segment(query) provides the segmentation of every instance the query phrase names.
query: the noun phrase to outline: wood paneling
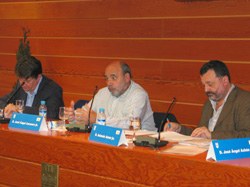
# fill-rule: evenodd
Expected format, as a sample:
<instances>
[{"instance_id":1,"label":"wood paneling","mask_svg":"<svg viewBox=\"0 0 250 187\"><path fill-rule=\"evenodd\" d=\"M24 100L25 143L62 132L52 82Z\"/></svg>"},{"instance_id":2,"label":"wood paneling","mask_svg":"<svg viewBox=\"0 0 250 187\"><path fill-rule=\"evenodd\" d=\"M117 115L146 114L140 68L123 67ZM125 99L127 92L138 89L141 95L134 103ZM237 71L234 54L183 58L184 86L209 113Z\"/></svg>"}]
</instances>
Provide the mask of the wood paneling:
<instances>
[{"instance_id":1,"label":"wood paneling","mask_svg":"<svg viewBox=\"0 0 250 187\"><path fill-rule=\"evenodd\" d=\"M222 39L218 40L209 39L209 40L198 39L182 40L184 39L177 40L165 39L167 40L127 39L111 39L113 38L93 39L84 38L78 39L53 39L45 38L41 39L35 38L30 39L32 47L32 53L35 55L41 55L41 54L53 56L68 56L79 57L84 56L95 57L118 58L127 59L125 58L154 59L160 60L163 59L185 59L189 60L198 59L202 59L199 61L204 61L208 59L220 59L229 61L248 61L250 58L250 53L247 52L250 47L250 41L244 39L240 40L226 40ZM0 50L3 53L15 53L20 40L5 38L0 38L0 42L6 44L0 46Z\"/></svg>"},{"instance_id":2,"label":"wood paneling","mask_svg":"<svg viewBox=\"0 0 250 187\"><path fill-rule=\"evenodd\" d=\"M245 89L250 91L250 81L249 77L250 67L250 28L249 24L250 18L250 2L242 0L237 2L231 1L189 1L175 0L171 1L159 0L113 0L107 1L101 0L73 1L54 0L48 1L20 0L16 1L4 0L0 3L0 95L8 93L16 79L14 74L15 56L22 33L22 27L30 29L30 38L31 51L43 64L44 73L56 81L63 87L65 103L68 104L71 99L90 99L95 85L102 87L106 85L103 76L106 65L111 61L123 58L132 68L134 80L143 86L149 95L153 111L165 111L173 96L178 99L174 111L180 121L184 123L197 124L199 120L202 106L206 99L200 80L199 71L202 64L211 59L219 59L227 63L230 71L233 83Z\"/></svg>"},{"instance_id":3,"label":"wood paneling","mask_svg":"<svg viewBox=\"0 0 250 187\"><path fill-rule=\"evenodd\" d=\"M5 20L7 19L0 20L0 25L6 25L0 28L1 37L12 37L22 36L22 27L31 28L31 37L91 37L96 38L100 37L117 38L173 38L177 39L182 38L243 38L249 38L250 34L249 27L250 15L247 17L232 17L210 18L203 18L198 17L181 19L179 18L160 18L154 19L150 18L146 19L72 19L63 19L57 20L51 19L31 20L33 19L23 20L16 19L10 20Z\"/></svg>"},{"instance_id":4,"label":"wood paneling","mask_svg":"<svg viewBox=\"0 0 250 187\"><path fill-rule=\"evenodd\" d=\"M143 79L147 80L156 81L180 81L195 82L200 83L199 70L203 63L202 61L183 60L169 59L162 60L140 59L126 59L126 62L130 65L134 79L139 80ZM37 55L37 58L42 62L43 66L43 71L48 75L51 71L54 74L60 74L76 76L95 76L103 79L105 67L109 63L113 60L117 60L119 58L94 58L82 56L75 57L71 56L66 57L64 56L59 57L51 56L43 56ZM248 79L248 72L250 72L250 62L236 61L224 61L226 62L231 74L232 81L238 84L250 84L250 79ZM16 58L14 54L8 55L7 54L3 55L0 54L0 70L3 73L7 72L11 74L14 73L14 70Z\"/></svg>"},{"instance_id":5,"label":"wood paneling","mask_svg":"<svg viewBox=\"0 0 250 187\"><path fill-rule=\"evenodd\" d=\"M107 1L99 0L77 1L49 1L45 0L36 2L32 1L26 1L18 3L14 2L10 3L0 3L0 16L5 19L60 19L71 18L69 19L78 18L90 18L94 19L102 17L103 18L117 18L152 17L158 17L179 16L183 17L194 16L212 16L239 15L245 15L249 14L250 8L250 2L243 0L235 2L233 1L183 1L176 0L171 1L159 0L160 1L150 0L145 1L143 0L113 0ZM21 9L24 11L16 11Z\"/></svg>"}]
</instances>

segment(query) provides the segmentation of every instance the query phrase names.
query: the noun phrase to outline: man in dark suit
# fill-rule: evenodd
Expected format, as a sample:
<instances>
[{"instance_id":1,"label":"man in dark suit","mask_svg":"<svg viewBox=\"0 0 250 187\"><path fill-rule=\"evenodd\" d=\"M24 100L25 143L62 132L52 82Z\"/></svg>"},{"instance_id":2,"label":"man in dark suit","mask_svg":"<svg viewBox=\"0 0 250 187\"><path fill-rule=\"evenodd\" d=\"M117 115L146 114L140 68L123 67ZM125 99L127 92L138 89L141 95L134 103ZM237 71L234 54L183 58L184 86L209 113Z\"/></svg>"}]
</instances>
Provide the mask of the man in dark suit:
<instances>
[{"instance_id":1,"label":"man in dark suit","mask_svg":"<svg viewBox=\"0 0 250 187\"><path fill-rule=\"evenodd\" d=\"M47 118L52 119L58 119L59 107L64 106L63 98L62 89L59 85L52 80L42 74L42 66L39 60L32 56L28 56L18 61L15 67L15 73L18 79L17 83L11 93L1 98L0 99L0 106L1 108L5 107L4 111L5 117L10 118L13 112L17 112L15 104L15 100L24 100L24 113L34 114L38 115L40 103L42 99L46 102L47 110ZM11 99L11 97L15 91L16 93ZM16 92L16 91L21 85L21 88Z\"/></svg>"},{"instance_id":2,"label":"man in dark suit","mask_svg":"<svg viewBox=\"0 0 250 187\"><path fill-rule=\"evenodd\" d=\"M193 130L180 125L176 123L170 123L170 125L165 125L165 130L174 131L193 136L198 137L210 138L215 139L237 138L244 137L250 137L250 92L241 89L231 83L230 75L227 66L223 62L216 60L204 64L200 70L201 81L204 86L206 95L208 96L208 99L203 107L201 119L198 128Z\"/></svg>"}]
</instances>

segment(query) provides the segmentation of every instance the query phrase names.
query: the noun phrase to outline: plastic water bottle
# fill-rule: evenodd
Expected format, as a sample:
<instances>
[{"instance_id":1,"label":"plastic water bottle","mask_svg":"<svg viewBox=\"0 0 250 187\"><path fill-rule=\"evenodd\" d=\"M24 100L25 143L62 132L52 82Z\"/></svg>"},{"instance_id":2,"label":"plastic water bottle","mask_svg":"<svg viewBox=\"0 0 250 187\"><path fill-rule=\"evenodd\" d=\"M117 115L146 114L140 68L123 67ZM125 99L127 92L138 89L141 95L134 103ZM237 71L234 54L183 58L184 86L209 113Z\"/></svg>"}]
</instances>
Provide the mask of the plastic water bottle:
<instances>
[{"instance_id":1,"label":"plastic water bottle","mask_svg":"<svg viewBox=\"0 0 250 187\"><path fill-rule=\"evenodd\" d=\"M46 102L43 100L42 99L39 107L39 116L43 116L46 120L47 115L47 111Z\"/></svg>"},{"instance_id":2,"label":"plastic water bottle","mask_svg":"<svg viewBox=\"0 0 250 187\"><path fill-rule=\"evenodd\" d=\"M97 115L97 124L104 125L106 125L106 117L104 108L99 108L99 113Z\"/></svg>"}]
</instances>

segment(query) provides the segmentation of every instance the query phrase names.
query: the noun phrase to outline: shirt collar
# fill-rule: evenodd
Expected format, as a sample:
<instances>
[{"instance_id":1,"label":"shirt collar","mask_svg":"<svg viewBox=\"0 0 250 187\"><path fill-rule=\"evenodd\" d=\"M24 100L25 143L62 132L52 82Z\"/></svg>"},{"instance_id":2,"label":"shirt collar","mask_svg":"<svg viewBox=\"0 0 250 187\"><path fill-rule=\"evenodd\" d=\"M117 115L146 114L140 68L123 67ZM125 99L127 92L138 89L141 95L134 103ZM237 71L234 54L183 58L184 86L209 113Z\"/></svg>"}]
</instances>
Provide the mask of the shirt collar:
<instances>
[{"instance_id":1,"label":"shirt collar","mask_svg":"<svg viewBox=\"0 0 250 187\"><path fill-rule=\"evenodd\" d=\"M228 92L223 101L223 104L221 106L222 108L225 102L226 102L228 97L231 92L235 87L234 83L233 85L232 83L231 86ZM214 110L215 110L216 106L216 101L214 101L210 99L209 99L211 103Z\"/></svg>"}]
</instances>

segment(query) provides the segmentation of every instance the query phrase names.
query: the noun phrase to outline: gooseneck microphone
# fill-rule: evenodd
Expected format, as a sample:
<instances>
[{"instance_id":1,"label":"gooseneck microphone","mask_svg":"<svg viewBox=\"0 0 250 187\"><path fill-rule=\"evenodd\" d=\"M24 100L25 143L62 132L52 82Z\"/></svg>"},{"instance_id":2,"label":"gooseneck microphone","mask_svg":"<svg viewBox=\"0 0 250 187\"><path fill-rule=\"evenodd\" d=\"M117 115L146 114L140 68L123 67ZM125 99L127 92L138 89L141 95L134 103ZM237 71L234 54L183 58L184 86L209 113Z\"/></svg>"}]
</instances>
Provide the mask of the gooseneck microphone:
<instances>
[{"instance_id":1,"label":"gooseneck microphone","mask_svg":"<svg viewBox=\"0 0 250 187\"><path fill-rule=\"evenodd\" d=\"M162 141L160 139L160 134L161 130L167 119L169 115L169 114L171 111L176 101L176 99L177 98L173 97L172 101L169 107L168 108L167 112L166 112L164 117L161 122L160 126L158 128L158 142Z\"/></svg>"},{"instance_id":2,"label":"gooseneck microphone","mask_svg":"<svg viewBox=\"0 0 250 187\"><path fill-rule=\"evenodd\" d=\"M90 117L92 108L94 101L95 96L98 90L98 86L96 86L93 94L93 98L89 109L88 118L88 122L87 126L88 132L90 132L92 128L92 125L90 123Z\"/></svg>"},{"instance_id":3,"label":"gooseneck microphone","mask_svg":"<svg viewBox=\"0 0 250 187\"><path fill-rule=\"evenodd\" d=\"M147 136L137 136L135 142L134 140L134 144L138 146L149 147L157 148L160 147L167 145L168 141L161 141L160 139L160 135L162 127L166 121L176 101L176 99L174 96L173 99L170 105L161 122L161 123L158 128L158 138L155 138Z\"/></svg>"},{"instance_id":4,"label":"gooseneck microphone","mask_svg":"<svg viewBox=\"0 0 250 187\"><path fill-rule=\"evenodd\" d=\"M4 108L8 105L13 98L18 92L24 84L25 82L24 80L17 88L10 96L5 103L6 104L2 107ZM5 123L9 122L9 118L5 118L4 115L5 117L4 111L3 109L3 116L4 117L0 118L0 123Z\"/></svg>"},{"instance_id":5,"label":"gooseneck microphone","mask_svg":"<svg viewBox=\"0 0 250 187\"><path fill-rule=\"evenodd\" d=\"M13 97L14 97L24 84L25 82L24 80L17 88L13 93L8 99L6 102L5 106L3 107L6 107L9 103Z\"/></svg>"}]
</instances>

